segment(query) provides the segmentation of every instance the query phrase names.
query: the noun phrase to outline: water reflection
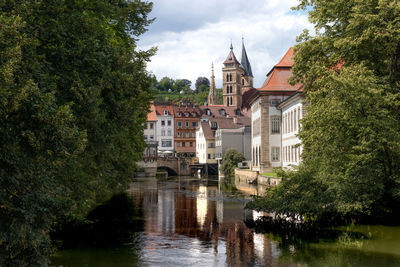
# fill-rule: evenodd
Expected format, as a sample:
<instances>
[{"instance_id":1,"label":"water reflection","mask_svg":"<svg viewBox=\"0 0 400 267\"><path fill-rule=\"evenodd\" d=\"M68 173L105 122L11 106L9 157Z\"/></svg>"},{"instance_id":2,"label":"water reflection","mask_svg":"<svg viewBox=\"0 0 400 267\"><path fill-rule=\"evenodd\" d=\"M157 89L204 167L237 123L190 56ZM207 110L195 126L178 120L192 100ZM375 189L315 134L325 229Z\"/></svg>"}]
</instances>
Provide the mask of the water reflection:
<instances>
[{"instance_id":1,"label":"water reflection","mask_svg":"<svg viewBox=\"0 0 400 267\"><path fill-rule=\"evenodd\" d=\"M251 185L244 185L237 181L200 180L189 178L178 178L166 181L159 181L154 178L143 178L134 181L128 193L134 206L141 210L139 219L143 222L143 227L130 237L131 242L122 247L111 250L90 250L62 251L57 254L58 260L53 260L53 265L61 264L65 266L105 266L105 262L113 266L248 266L339 266L343 264L347 266L371 266L370 263L384 265L393 265L400 264L400 252L383 256L381 251L367 251L356 250L352 247L353 241L358 242L358 239L347 238L338 239L334 242L323 241L301 242L290 242L290 235L274 235L274 233L258 233L243 222L258 218L264 214L244 209L245 204L251 199L250 194L260 194L261 189ZM365 241L362 246L373 248L373 239ZM393 242L400 242L400 236L396 236ZM391 248L391 253L400 247ZM94 257L100 252L102 257ZM400 228L395 228L399 234Z\"/></svg>"}]
</instances>

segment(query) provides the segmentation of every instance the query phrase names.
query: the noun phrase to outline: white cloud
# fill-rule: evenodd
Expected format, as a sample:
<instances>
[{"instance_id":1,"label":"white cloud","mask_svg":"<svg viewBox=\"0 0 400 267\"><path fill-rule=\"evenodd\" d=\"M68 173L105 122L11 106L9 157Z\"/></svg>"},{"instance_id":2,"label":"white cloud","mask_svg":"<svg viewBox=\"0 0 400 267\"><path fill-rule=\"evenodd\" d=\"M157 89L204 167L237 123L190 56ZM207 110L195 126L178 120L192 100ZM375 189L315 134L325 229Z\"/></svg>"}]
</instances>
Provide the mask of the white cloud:
<instances>
[{"instance_id":1,"label":"white cloud","mask_svg":"<svg viewBox=\"0 0 400 267\"><path fill-rule=\"evenodd\" d=\"M210 77L211 62L214 62L217 87L222 87L222 64L229 52L229 47L231 39L233 44L236 57L240 60L241 50L241 37L243 32L245 39L245 45L253 71L255 88L261 86L267 73L273 65L277 63L290 46L294 46L296 36L300 34L304 28L312 29L312 25L307 20L307 14L290 11L290 7L296 5L297 1L293 0L276 0L264 1L260 0L234 1L221 0L215 1L159 0L154 3L154 16L159 17L156 25L150 27L149 32L144 35L139 43L140 49L147 49L153 46L158 46L157 55L152 58L152 62L148 66L148 70L153 72L159 80L165 76L175 78L185 78L191 80L193 85L198 76Z\"/></svg>"}]
</instances>

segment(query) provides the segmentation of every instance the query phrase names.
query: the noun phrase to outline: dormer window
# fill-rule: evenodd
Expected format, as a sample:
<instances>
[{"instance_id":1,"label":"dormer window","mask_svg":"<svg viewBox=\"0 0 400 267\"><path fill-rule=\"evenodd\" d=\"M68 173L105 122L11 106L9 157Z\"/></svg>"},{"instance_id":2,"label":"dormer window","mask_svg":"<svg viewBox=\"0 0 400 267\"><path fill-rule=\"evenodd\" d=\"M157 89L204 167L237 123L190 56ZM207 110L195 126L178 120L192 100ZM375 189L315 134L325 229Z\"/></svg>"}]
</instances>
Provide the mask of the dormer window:
<instances>
[{"instance_id":1,"label":"dormer window","mask_svg":"<svg viewBox=\"0 0 400 267\"><path fill-rule=\"evenodd\" d=\"M168 115L168 111L166 110L164 110L164 116L167 116Z\"/></svg>"},{"instance_id":2,"label":"dormer window","mask_svg":"<svg viewBox=\"0 0 400 267\"><path fill-rule=\"evenodd\" d=\"M207 109L206 112L207 115L211 115L211 113L209 109Z\"/></svg>"},{"instance_id":3,"label":"dormer window","mask_svg":"<svg viewBox=\"0 0 400 267\"><path fill-rule=\"evenodd\" d=\"M226 110L223 109L219 110L220 115L225 116L225 111Z\"/></svg>"},{"instance_id":4,"label":"dormer window","mask_svg":"<svg viewBox=\"0 0 400 267\"><path fill-rule=\"evenodd\" d=\"M240 114L241 116L240 111L239 109L236 109L235 114L239 116Z\"/></svg>"},{"instance_id":5,"label":"dormer window","mask_svg":"<svg viewBox=\"0 0 400 267\"><path fill-rule=\"evenodd\" d=\"M217 122L212 122L212 128L217 128Z\"/></svg>"}]
</instances>

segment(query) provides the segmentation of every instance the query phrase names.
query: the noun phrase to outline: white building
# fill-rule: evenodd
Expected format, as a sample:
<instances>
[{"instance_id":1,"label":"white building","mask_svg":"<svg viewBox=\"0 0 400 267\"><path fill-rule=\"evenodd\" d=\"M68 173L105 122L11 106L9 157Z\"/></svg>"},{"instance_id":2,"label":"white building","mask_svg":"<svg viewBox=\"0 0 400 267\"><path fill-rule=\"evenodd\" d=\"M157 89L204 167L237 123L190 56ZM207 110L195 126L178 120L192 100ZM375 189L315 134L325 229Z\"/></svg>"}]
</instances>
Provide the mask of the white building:
<instances>
[{"instance_id":1,"label":"white building","mask_svg":"<svg viewBox=\"0 0 400 267\"><path fill-rule=\"evenodd\" d=\"M282 58L279 63L274 66L267 74L266 80L261 88L257 89L250 99L251 118L252 130L251 152L252 158L252 171L258 171L261 173L272 172L274 167L282 167L282 121L281 110L278 109L278 105L297 91L298 86L289 85L288 80L291 76L291 70L293 63L293 50L291 47Z\"/></svg>"},{"instance_id":2,"label":"white building","mask_svg":"<svg viewBox=\"0 0 400 267\"><path fill-rule=\"evenodd\" d=\"M159 156L168 155L173 155L174 151L174 124L173 105L155 105L155 107L157 118L156 132L158 144Z\"/></svg>"},{"instance_id":3,"label":"white building","mask_svg":"<svg viewBox=\"0 0 400 267\"><path fill-rule=\"evenodd\" d=\"M301 91L298 91L281 103L280 103L278 107L282 112L282 167L290 167L290 165L299 165L301 160L301 156L302 150L301 141L298 136L299 130L301 125L300 121L305 113L305 110L303 104L303 95Z\"/></svg>"},{"instance_id":4,"label":"white building","mask_svg":"<svg viewBox=\"0 0 400 267\"><path fill-rule=\"evenodd\" d=\"M196 156L199 160L199 163L203 164L207 163L209 164L213 164L217 163L215 156L215 133L216 127L213 131L211 124L210 126L210 121L202 121L196 131Z\"/></svg>"}]
</instances>

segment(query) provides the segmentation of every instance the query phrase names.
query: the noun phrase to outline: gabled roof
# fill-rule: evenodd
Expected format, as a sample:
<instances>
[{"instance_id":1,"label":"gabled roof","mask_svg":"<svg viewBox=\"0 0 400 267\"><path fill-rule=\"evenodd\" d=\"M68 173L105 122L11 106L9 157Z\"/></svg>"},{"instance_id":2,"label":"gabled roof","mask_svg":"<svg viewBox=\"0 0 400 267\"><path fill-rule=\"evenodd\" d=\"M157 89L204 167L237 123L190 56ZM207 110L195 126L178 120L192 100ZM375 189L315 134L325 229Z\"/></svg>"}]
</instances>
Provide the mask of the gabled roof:
<instances>
[{"instance_id":1,"label":"gabled roof","mask_svg":"<svg viewBox=\"0 0 400 267\"><path fill-rule=\"evenodd\" d=\"M241 61L240 66L244 69L245 73L245 76L251 76L253 77L251 66L249 60L247 56L246 50L244 45L244 41L242 39L242 48Z\"/></svg>"},{"instance_id":2,"label":"gabled roof","mask_svg":"<svg viewBox=\"0 0 400 267\"><path fill-rule=\"evenodd\" d=\"M157 116L155 111L155 107L153 103L151 103L150 106L150 111L147 115L147 121L157 121Z\"/></svg>"},{"instance_id":3,"label":"gabled roof","mask_svg":"<svg viewBox=\"0 0 400 267\"><path fill-rule=\"evenodd\" d=\"M211 128L208 122L201 122L201 125L200 123L205 139L208 140L214 140L215 138L215 137Z\"/></svg>"},{"instance_id":4,"label":"gabled roof","mask_svg":"<svg viewBox=\"0 0 400 267\"><path fill-rule=\"evenodd\" d=\"M164 116L164 110L167 110L168 111L168 115L173 116L173 106L171 105L155 105L156 114L159 116Z\"/></svg>"}]
</instances>

